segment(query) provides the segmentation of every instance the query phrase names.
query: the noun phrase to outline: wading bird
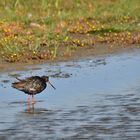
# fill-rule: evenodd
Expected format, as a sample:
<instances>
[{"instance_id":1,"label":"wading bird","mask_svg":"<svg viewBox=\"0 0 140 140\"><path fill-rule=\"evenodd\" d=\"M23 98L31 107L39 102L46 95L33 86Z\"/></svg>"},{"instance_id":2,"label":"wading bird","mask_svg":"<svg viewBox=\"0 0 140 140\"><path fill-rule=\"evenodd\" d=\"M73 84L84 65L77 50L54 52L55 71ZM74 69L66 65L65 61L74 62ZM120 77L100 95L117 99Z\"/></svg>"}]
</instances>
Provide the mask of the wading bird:
<instances>
[{"instance_id":1,"label":"wading bird","mask_svg":"<svg viewBox=\"0 0 140 140\"><path fill-rule=\"evenodd\" d=\"M55 90L56 88L50 83L49 78L48 76L40 76L42 77L36 76L31 76L33 77L29 77L25 79L23 79L15 78L19 81L17 82L12 83L12 87L24 92L24 93L29 95L28 98L28 103L30 103L30 96L32 96L32 103L34 104L35 102L34 95L41 93L46 87L47 85L47 83L51 85Z\"/></svg>"}]
</instances>

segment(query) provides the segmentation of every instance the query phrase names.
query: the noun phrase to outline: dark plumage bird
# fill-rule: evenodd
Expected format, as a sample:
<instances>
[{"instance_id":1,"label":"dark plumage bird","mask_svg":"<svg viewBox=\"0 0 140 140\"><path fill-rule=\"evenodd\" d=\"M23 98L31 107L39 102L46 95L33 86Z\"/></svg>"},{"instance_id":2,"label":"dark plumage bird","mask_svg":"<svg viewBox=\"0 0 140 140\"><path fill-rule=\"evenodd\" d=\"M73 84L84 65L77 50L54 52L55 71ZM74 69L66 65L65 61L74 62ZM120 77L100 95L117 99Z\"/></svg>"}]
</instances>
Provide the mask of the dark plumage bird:
<instances>
[{"instance_id":1,"label":"dark plumage bird","mask_svg":"<svg viewBox=\"0 0 140 140\"><path fill-rule=\"evenodd\" d=\"M47 85L46 83L49 83L55 90L55 87L50 83L49 78L48 76L43 76L41 77L37 76L33 76L25 79L21 79L17 78L16 79L20 81L18 82L16 82L12 83L12 87L24 92L25 93L29 95L33 95L32 96L32 102L35 103L34 96L35 95L40 93L45 89ZM28 104L30 101L30 96L28 98Z\"/></svg>"}]
</instances>

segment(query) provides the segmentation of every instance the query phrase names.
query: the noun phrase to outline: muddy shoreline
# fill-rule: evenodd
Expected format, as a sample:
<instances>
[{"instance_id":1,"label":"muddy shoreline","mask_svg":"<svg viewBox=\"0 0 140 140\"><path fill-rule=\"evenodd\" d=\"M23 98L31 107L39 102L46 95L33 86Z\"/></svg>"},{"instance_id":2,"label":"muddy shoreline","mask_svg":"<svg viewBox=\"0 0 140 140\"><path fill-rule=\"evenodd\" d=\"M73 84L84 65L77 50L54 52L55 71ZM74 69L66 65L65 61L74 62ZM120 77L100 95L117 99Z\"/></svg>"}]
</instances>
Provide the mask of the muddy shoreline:
<instances>
[{"instance_id":1,"label":"muddy shoreline","mask_svg":"<svg viewBox=\"0 0 140 140\"><path fill-rule=\"evenodd\" d=\"M50 60L32 60L28 61L28 63L21 62L17 62L11 63L3 61L5 60L0 60L0 72L4 72L15 71L17 70L18 71L27 69L27 67L34 65L47 63L51 64L52 63L63 62L68 61L72 61L81 59L89 57L105 56L120 53L129 52L133 51L137 49L140 49L140 46L138 45L131 45L125 46L117 45L112 47L110 46L112 45L103 44L99 44L99 45L91 47L76 48L78 49L72 53L71 56L60 56L56 58L58 59ZM109 45L110 47L108 47Z\"/></svg>"}]
</instances>

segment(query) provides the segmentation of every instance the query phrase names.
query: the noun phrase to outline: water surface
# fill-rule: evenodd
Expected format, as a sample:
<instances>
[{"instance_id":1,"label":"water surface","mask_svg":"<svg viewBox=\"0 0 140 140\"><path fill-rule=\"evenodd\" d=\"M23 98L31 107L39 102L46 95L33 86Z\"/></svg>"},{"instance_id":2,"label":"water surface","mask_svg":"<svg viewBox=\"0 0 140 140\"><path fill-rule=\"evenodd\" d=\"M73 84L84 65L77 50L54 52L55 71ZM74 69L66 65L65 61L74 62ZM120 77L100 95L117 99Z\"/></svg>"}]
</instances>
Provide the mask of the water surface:
<instances>
[{"instance_id":1,"label":"water surface","mask_svg":"<svg viewBox=\"0 0 140 140\"><path fill-rule=\"evenodd\" d=\"M41 139L46 140L53 139L60 140L64 139L68 140L87 139L107 140L112 139L116 140L140 139L140 89L140 51L137 50L131 53L126 53L118 55L99 57L88 58L77 61L52 64L47 64L29 67L27 71L14 71L7 73L1 73L0 78L0 139L12 140L21 139L29 140L32 139L36 140ZM37 103L33 106L31 105L29 110L27 102L27 95L15 89L11 88L11 83L16 81L15 76L19 76L23 78L35 75L50 75L50 80L56 88L56 90L54 90L48 85L47 89L40 94L36 96Z\"/></svg>"}]
</instances>

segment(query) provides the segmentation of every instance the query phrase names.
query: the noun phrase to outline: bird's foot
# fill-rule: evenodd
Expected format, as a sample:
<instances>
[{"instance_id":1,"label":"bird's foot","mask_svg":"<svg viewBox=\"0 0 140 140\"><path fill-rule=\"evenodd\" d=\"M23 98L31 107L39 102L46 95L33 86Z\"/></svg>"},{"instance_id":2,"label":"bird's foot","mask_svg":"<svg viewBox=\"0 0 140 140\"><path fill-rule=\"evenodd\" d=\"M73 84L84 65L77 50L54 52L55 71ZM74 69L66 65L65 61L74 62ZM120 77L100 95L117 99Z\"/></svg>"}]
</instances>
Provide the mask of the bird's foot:
<instances>
[{"instance_id":1,"label":"bird's foot","mask_svg":"<svg viewBox=\"0 0 140 140\"><path fill-rule=\"evenodd\" d=\"M33 95L32 96L32 104L35 104L36 102L36 101Z\"/></svg>"}]
</instances>

